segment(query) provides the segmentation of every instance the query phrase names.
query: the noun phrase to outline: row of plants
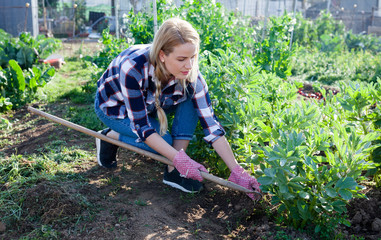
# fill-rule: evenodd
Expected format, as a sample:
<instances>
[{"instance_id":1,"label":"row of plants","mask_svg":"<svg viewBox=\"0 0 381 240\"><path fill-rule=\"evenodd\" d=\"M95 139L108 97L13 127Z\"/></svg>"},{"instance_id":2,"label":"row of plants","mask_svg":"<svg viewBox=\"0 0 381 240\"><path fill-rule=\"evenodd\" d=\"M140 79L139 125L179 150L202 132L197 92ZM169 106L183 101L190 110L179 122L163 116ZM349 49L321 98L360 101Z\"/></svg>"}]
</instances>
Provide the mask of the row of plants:
<instances>
[{"instance_id":1,"label":"row of plants","mask_svg":"<svg viewBox=\"0 0 381 240\"><path fill-rule=\"evenodd\" d=\"M337 52L322 52L317 49L313 49L309 50L304 47L298 47L295 55L292 56L291 64L292 78L296 78L307 81L314 82L319 82L326 85L332 85L338 87L337 82L349 80L353 81L360 80L360 81L376 83L377 79L381 77L381 59L380 54L374 54L368 51L348 52L349 51Z\"/></svg>"},{"instance_id":2,"label":"row of plants","mask_svg":"<svg viewBox=\"0 0 381 240\"><path fill-rule=\"evenodd\" d=\"M379 52L381 51L381 38L375 36L362 33L353 35L352 31L346 31L344 24L340 21L336 21L331 14L323 12L316 20L305 19L301 14L297 14L295 20L292 42L297 43L292 46L296 53L291 61L292 65L292 75L300 77L307 81L318 81L322 83L330 85L343 80L359 80L375 83L381 76L381 60Z\"/></svg>"},{"instance_id":3,"label":"row of plants","mask_svg":"<svg viewBox=\"0 0 381 240\"><path fill-rule=\"evenodd\" d=\"M302 46L319 49L320 51L327 52L344 51L342 50L351 51L369 51L374 54L381 52L381 39L375 36L364 34L366 33L355 34L351 31L346 31L344 23L341 21L336 21L330 13L322 12L321 13L318 18L314 20L304 18L301 13L296 14L295 18L294 31L292 40Z\"/></svg>"},{"instance_id":4,"label":"row of plants","mask_svg":"<svg viewBox=\"0 0 381 240\"><path fill-rule=\"evenodd\" d=\"M4 112L11 109L15 109L31 101L36 98L37 89L42 87L51 80L55 73L55 69L40 62L39 60L45 58L58 49L61 45L61 41L40 35L35 38L28 33L22 32L18 38L14 38L9 34L0 29L0 112Z\"/></svg>"}]
</instances>

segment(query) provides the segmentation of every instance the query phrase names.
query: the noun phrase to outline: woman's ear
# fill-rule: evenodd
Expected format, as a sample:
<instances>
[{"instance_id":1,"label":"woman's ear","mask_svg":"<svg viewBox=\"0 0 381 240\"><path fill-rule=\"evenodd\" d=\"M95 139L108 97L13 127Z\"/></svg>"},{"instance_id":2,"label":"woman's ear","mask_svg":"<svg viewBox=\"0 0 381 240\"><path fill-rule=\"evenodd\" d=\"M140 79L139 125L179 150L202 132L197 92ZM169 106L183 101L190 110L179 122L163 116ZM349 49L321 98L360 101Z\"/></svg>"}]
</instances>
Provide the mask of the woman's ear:
<instances>
[{"instance_id":1,"label":"woman's ear","mask_svg":"<svg viewBox=\"0 0 381 240\"><path fill-rule=\"evenodd\" d=\"M163 62L164 62L164 58L165 54L163 51L164 50L160 50L159 55L160 61Z\"/></svg>"}]
</instances>

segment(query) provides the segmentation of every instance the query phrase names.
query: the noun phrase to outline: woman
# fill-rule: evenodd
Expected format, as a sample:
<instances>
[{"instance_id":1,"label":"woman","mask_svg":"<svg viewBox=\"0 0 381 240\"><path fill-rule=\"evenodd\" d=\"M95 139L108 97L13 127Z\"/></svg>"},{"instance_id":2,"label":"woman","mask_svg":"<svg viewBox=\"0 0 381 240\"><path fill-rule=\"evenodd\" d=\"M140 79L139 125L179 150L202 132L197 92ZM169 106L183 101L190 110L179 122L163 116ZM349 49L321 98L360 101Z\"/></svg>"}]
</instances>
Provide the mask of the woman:
<instances>
[{"instance_id":1,"label":"woman","mask_svg":"<svg viewBox=\"0 0 381 240\"><path fill-rule=\"evenodd\" d=\"M204 140L212 146L227 165L231 171L230 180L246 188L259 190L259 184L237 162L227 141L224 136L225 132L214 114L209 97L207 85L198 69L199 35L190 23L176 18L172 18L164 22L156 34L152 45L138 45L130 47L114 59L98 82L98 89L95 101L95 110L100 120L110 127L100 132L104 135L152 152L158 153L173 161L175 168L167 165L164 171L164 183L186 192L198 192L202 190L202 177L199 171L206 171L205 167L191 159L185 152L193 135L199 119L205 134ZM101 140L97 138L97 157L99 165L108 168L115 168L117 164L116 158L117 146ZM168 124L166 114L175 112L171 133L167 131ZM253 194L248 195L253 198Z\"/></svg>"}]
</instances>

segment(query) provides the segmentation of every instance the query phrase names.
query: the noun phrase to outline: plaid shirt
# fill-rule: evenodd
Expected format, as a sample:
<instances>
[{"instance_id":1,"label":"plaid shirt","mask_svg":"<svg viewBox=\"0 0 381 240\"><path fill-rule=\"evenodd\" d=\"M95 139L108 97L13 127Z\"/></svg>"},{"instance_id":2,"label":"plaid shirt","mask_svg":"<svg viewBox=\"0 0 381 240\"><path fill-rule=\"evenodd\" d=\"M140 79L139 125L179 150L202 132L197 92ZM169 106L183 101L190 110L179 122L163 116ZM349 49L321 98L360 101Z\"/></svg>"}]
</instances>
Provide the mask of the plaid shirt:
<instances>
[{"instance_id":1,"label":"plaid shirt","mask_svg":"<svg viewBox=\"0 0 381 240\"><path fill-rule=\"evenodd\" d=\"M149 55L150 45L135 45L125 50L114 59L97 83L99 95L99 107L105 114L112 118L119 119L129 118L131 123L130 127L135 134L143 141L149 136L157 131L150 124L148 115L156 112L155 101L154 67L149 62ZM192 96L192 101L198 115L200 122L205 134L204 140L210 144L226 133L214 114L208 92L208 87L200 72L196 82L187 84L188 96ZM162 90L160 97L160 101L163 109L167 109L172 106L181 103L187 99L184 89L177 79L172 79Z\"/></svg>"}]
</instances>

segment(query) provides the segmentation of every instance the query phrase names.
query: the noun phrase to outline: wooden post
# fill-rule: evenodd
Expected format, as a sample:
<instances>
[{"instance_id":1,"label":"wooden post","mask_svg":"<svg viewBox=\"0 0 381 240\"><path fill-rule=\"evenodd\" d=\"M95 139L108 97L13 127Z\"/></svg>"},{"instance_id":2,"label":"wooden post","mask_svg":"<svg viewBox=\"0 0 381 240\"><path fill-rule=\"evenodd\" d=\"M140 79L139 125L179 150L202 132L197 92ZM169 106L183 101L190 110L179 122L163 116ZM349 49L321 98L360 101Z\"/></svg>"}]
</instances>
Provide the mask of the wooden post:
<instances>
[{"instance_id":1,"label":"wooden post","mask_svg":"<svg viewBox=\"0 0 381 240\"><path fill-rule=\"evenodd\" d=\"M157 29L157 9L156 0L153 0L153 8L154 24L154 35L156 35Z\"/></svg>"},{"instance_id":2,"label":"wooden post","mask_svg":"<svg viewBox=\"0 0 381 240\"><path fill-rule=\"evenodd\" d=\"M30 5L31 4L27 3L25 5L25 19L24 28L24 32L27 32L27 22L28 10Z\"/></svg>"},{"instance_id":3,"label":"wooden post","mask_svg":"<svg viewBox=\"0 0 381 240\"><path fill-rule=\"evenodd\" d=\"M73 34L72 38L76 37L75 36L75 29L76 25L75 22L76 18L75 15L75 11L77 7L77 4L73 4Z\"/></svg>"}]
</instances>

